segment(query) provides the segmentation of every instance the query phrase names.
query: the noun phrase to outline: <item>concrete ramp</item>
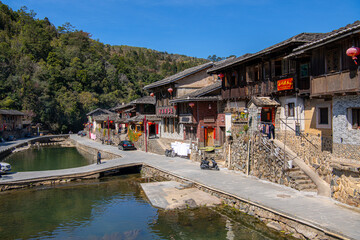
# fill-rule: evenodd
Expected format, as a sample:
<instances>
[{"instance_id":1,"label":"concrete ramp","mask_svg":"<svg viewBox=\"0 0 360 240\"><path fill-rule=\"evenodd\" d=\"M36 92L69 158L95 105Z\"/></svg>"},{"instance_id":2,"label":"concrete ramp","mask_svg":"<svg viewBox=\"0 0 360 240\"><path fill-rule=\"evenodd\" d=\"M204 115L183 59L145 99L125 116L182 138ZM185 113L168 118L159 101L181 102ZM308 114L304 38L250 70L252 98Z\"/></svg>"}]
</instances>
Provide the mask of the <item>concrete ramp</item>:
<instances>
[{"instance_id":1,"label":"concrete ramp","mask_svg":"<svg viewBox=\"0 0 360 240\"><path fill-rule=\"evenodd\" d=\"M182 184L178 182L172 181L166 181L164 182L141 183L141 186L152 205L155 207L166 209L175 209L194 208L202 206L213 206L219 204L221 204L221 200L218 198L195 188L189 188Z\"/></svg>"}]
</instances>

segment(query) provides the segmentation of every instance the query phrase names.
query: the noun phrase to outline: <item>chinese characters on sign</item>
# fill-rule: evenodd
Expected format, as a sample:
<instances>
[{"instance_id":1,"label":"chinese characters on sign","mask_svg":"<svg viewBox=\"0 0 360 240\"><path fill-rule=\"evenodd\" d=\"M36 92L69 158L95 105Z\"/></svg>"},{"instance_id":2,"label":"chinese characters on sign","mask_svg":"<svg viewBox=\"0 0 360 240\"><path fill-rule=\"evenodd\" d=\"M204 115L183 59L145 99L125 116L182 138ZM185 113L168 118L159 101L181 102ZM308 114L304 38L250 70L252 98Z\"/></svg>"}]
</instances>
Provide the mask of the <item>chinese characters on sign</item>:
<instances>
[{"instance_id":1,"label":"chinese characters on sign","mask_svg":"<svg viewBox=\"0 0 360 240\"><path fill-rule=\"evenodd\" d=\"M277 89L278 91L289 90L293 89L293 78L289 78L285 79L279 80L277 82Z\"/></svg>"},{"instance_id":2,"label":"chinese characters on sign","mask_svg":"<svg viewBox=\"0 0 360 240\"><path fill-rule=\"evenodd\" d=\"M176 115L176 111L174 107L160 107L162 108L158 108L157 111L157 115L160 116L174 116Z\"/></svg>"}]
</instances>

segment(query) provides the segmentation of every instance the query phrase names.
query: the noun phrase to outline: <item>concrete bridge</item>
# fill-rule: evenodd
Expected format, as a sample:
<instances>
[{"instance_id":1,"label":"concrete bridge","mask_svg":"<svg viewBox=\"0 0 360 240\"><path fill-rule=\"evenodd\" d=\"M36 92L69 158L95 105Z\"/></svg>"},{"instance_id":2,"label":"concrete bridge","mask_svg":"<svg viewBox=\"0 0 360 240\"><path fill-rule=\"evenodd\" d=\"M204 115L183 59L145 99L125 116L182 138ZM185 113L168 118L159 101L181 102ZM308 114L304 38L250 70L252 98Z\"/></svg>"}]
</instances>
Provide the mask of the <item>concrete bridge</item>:
<instances>
[{"instance_id":1,"label":"concrete bridge","mask_svg":"<svg viewBox=\"0 0 360 240\"><path fill-rule=\"evenodd\" d=\"M296 230L295 236L304 236L311 239L319 239L322 235L329 239L360 239L360 211L338 203L329 198L298 191L287 187L260 180L243 174L225 169L218 171L208 171L200 170L199 164L183 158L168 158L164 156L138 151L120 151L115 146L103 145L83 137L71 135L71 139L86 147L121 156L99 165L94 164L82 167L62 170L31 172L20 172L4 176L0 181L0 185L19 184L41 181L50 181L75 177L85 177L90 175L123 167L130 167L142 165L149 166L157 170L180 179L195 183L203 189L207 189L229 199L239 201L249 207L247 212L270 222L272 226L280 230L286 225Z\"/></svg>"}]
</instances>

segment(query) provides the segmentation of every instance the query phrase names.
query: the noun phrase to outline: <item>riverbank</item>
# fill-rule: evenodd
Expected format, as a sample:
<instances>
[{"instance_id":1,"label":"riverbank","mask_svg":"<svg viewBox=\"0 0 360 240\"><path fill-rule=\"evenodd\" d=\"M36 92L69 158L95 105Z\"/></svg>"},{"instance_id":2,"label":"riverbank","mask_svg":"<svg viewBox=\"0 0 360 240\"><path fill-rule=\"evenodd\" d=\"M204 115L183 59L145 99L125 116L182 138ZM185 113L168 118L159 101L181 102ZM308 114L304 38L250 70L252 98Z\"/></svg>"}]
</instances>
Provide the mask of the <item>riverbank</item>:
<instances>
[{"instance_id":1,"label":"riverbank","mask_svg":"<svg viewBox=\"0 0 360 240\"><path fill-rule=\"evenodd\" d=\"M96 171L100 172L112 168L141 165L143 173L148 176L161 176L170 180L194 182L194 186L218 196L227 204L249 214L257 217L270 226L281 231L293 233L293 237L315 239L360 239L360 213L347 208L329 198L322 197L264 181L252 177L248 177L243 174L225 169L218 171L204 171L200 169L197 163L181 158L168 158L159 155L137 151L120 151L114 146L105 145L73 135L70 137L79 144L89 148L97 149L122 156L122 158L117 158L100 165L93 164L85 167L73 169L50 171L19 173L13 174L10 179L4 179L0 181L0 185L18 183L22 181L35 181L41 178L61 177L65 178L73 174L89 174Z\"/></svg>"}]
</instances>

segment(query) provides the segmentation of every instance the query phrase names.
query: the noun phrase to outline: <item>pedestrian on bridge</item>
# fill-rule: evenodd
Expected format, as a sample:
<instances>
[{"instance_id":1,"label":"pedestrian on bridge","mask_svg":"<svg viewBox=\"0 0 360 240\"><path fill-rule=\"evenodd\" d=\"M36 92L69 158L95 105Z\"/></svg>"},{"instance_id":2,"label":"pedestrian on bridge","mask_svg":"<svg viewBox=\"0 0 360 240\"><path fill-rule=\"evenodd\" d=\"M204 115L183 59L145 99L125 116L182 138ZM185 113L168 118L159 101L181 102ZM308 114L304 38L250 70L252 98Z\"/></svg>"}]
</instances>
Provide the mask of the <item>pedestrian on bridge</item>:
<instances>
[{"instance_id":1,"label":"pedestrian on bridge","mask_svg":"<svg viewBox=\"0 0 360 240\"><path fill-rule=\"evenodd\" d=\"M97 164L101 164L101 154L99 150L97 153Z\"/></svg>"}]
</instances>

